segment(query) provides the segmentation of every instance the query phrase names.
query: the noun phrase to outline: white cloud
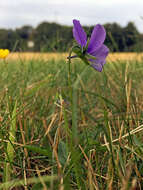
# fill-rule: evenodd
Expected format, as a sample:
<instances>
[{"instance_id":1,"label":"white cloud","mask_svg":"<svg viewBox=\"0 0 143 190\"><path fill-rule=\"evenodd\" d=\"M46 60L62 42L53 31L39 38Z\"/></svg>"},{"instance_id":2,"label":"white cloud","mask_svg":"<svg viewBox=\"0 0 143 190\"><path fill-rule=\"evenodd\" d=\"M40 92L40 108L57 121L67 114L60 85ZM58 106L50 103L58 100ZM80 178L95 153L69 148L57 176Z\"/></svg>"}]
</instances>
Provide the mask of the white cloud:
<instances>
[{"instance_id":1,"label":"white cloud","mask_svg":"<svg viewBox=\"0 0 143 190\"><path fill-rule=\"evenodd\" d=\"M23 25L30 24L34 26L38 24L43 21L56 21L62 24L72 25L72 18L76 18L80 20L82 24L87 25L93 25L97 23L103 24L109 22L117 22L123 25L130 21L134 21L138 27L143 33L143 20L140 19L140 16L143 16L143 0L33 0L4 0L0 2L0 27L8 27L6 28L12 27L12 28L16 27L20 27Z\"/></svg>"}]
</instances>

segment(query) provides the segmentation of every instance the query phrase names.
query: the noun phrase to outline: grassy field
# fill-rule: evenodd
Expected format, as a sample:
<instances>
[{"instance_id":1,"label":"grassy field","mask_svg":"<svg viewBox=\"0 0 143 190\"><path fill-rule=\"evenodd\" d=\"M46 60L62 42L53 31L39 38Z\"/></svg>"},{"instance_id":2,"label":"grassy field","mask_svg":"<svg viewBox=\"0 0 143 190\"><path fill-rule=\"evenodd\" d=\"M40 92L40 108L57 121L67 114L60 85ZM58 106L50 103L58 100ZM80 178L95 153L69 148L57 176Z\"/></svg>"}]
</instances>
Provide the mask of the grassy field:
<instances>
[{"instance_id":1,"label":"grassy field","mask_svg":"<svg viewBox=\"0 0 143 190\"><path fill-rule=\"evenodd\" d=\"M119 189L128 190L143 189L143 94L142 90L143 86L143 65L142 54L118 54L110 55L102 73L100 73L89 67L77 59L73 60L71 64L71 70L70 81L68 74L68 64L66 58L67 54L44 54L45 58L38 54L24 54L28 57L24 58L22 54L10 54L8 59L4 62L1 59L0 66L0 143L0 189L27 190L38 190L42 189L47 190L66 190L70 189L87 190L106 190L104 189L115 190ZM29 58L28 56L34 56Z\"/></svg>"}]
</instances>

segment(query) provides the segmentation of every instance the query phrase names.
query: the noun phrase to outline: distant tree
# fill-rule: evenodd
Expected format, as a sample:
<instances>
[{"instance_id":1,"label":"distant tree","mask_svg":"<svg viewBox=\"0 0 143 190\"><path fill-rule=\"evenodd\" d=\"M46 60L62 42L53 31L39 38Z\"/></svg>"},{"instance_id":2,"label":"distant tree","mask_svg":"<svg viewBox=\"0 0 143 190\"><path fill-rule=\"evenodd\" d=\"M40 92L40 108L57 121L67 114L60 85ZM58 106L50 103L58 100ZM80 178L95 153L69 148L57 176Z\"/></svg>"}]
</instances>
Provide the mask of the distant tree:
<instances>
[{"instance_id":1,"label":"distant tree","mask_svg":"<svg viewBox=\"0 0 143 190\"><path fill-rule=\"evenodd\" d=\"M73 38L72 27L61 25L54 23L44 22L40 24L35 28L27 25L17 29L13 30L0 29L0 48L7 48L11 50L20 51L26 51L55 52L59 52L68 51L69 49L73 44L74 40ZM143 34L140 34L137 29L133 22L129 22L126 27L121 27L119 24L115 23L108 23L104 25L107 35L105 40L105 44L109 47L110 51L111 52L115 52L120 51L118 52L129 51L143 51ZM84 29L87 34L87 38L88 37L90 36L94 26L84 26Z\"/></svg>"},{"instance_id":2,"label":"distant tree","mask_svg":"<svg viewBox=\"0 0 143 190\"><path fill-rule=\"evenodd\" d=\"M17 49L20 51L27 51L28 49L27 45L29 40L32 40L33 27L28 25L24 26L20 28L17 28L16 31L17 34L19 39L18 41L18 45Z\"/></svg>"},{"instance_id":3,"label":"distant tree","mask_svg":"<svg viewBox=\"0 0 143 190\"><path fill-rule=\"evenodd\" d=\"M33 37L35 44L35 50L38 51L50 51L54 50L55 42L57 39L58 31L60 30L61 26L55 23L52 23L44 22L39 25L38 25L33 34L35 36Z\"/></svg>"},{"instance_id":4,"label":"distant tree","mask_svg":"<svg viewBox=\"0 0 143 190\"><path fill-rule=\"evenodd\" d=\"M33 31L33 27L28 25L24 26L20 28L17 28L16 30L17 34L21 37L20 38L28 40L26 39L30 39L29 38Z\"/></svg>"},{"instance_id":5,"label":"distant tree","mask_svg":"<svg viewBox=\"0 0 143 190\"><path fill-rule=\"evenodd\" d=\"M12 30L0 29L0 48L4 48L8 49L12 51L15 46L16 41L19 39L19 38L16 32Z\"/></svg>"},{"instance_id":6,"label":"distant tree","mask_svg":"<svg viewBox=\"0 0 143 190\"><path fill-rule=\"evenodd\" d=\"M112 23L114 24L106 24L105 27L107 34L107 36L105 42L107 45L108 46L110 47L111 51L115 52L116 51L124 51L124 49L126 45L125 39L123 35L123 31L122 27L118 24L116 23Z\"/></svg>"},{"instance_id":7,"label":"distant tree","mask_svg":"<svg viewBox=\"0 0 143 190\"><path fill-rule=\"evenodd\" d=\"M67 51L71 48L73 44L72 41L73 43L73 38L72 27L64 26L60 29L59 34L60 42L58 42L58 50L61 51Z\"/></svg>"},{"instance_id":8,"label":"distant tree","mask_svg":"<svg viewBox=\"0 0 143 190\"><path fill-rule=\"evenodd\" d=\"M127 48L123 51L135 51L134 49L135 45L138 41L139 37L139 33L133 22L129 22L126 27L123 28L123 35L125 39L126 45Z\"/></svg>"},{"instance_id":9,"label":"distant tree","mask_svg":"<svg viewBox=\"0 0 143 190\"><path fill-rule=\"evenodd\" d=\"M143 52L143 34L139 34L138 39L137 37L137 41L132 47L132 51L141 52Z\"/></svg>"}]
</instances>

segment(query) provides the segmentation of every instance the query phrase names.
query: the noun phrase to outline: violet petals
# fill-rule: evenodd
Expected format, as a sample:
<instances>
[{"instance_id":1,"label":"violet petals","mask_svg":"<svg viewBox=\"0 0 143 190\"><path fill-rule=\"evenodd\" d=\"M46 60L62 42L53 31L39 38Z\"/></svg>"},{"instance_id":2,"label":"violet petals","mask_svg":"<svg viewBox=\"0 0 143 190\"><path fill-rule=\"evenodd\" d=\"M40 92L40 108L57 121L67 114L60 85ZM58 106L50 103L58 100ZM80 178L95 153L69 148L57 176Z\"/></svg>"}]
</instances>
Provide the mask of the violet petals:
<instances>
[{"instance_id":1,"label":"violet petals","mask_svg":"<svg viewBox=\"0 0 143 190\"><path fill-rule=\"evenodd\" d=\"M85 56L89 57L91 56L90 60L88 57L89 66L90 65L95 69L100 72L102 71L103 67L103 66L106 62L106 58L109 52L109 51L108 47L103 44L105 40L106 34L106 32L103 26L99 24L95 26L92 32L91 37L89 41L88 47L86 47L87 43L87 38L86 34L79 21L74 19L73 22L74 25L73 30L73 35L78 44L83 48L83 47L85 48L84 53L80 52L83 54L83 58Z\"/></svg>"},{"instance_id":2,"label":"violet petals","mask_svg":"<svg viewBox=\"0 0 143 190\"><path fill-rule=\"evenodd\" d=\"M77 20L73 20L74 27L73 28L73 35L78 44L82 47L85 47L87 42L87 37L85 32L80 24L81 23Z\"/></svg>"}]
</instances>

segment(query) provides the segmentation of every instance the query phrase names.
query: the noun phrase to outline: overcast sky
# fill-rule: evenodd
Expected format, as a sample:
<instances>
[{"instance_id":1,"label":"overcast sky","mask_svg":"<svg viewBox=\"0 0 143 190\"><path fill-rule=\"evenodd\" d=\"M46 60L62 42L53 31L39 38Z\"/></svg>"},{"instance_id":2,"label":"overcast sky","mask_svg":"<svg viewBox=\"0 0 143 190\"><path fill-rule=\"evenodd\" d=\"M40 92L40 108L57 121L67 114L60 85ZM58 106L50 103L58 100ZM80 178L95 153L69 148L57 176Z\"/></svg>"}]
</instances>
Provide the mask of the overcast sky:
<instances>
[{"instance_id":1,"label":"overcast sky","mask_svg":"<svg viewBox=\"0 0 143 190\"><path fill-rule=\"evenodd\" d=\"M86 25L94 25L98 23L103 24L108 22L109 23L116 22L124 26L130 21L133 21L137 27L139 31L143 33L143 19L140 17L143 17L143 0L0 0L0 28L16 28L20 27L24 25L29 25L36 26L43 21L56 22L61 24L72 25L72 21L74 18L80 20L81 24Z\"/></svg>"}]
</instances>

